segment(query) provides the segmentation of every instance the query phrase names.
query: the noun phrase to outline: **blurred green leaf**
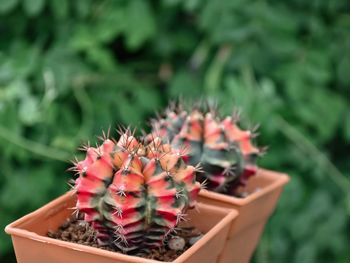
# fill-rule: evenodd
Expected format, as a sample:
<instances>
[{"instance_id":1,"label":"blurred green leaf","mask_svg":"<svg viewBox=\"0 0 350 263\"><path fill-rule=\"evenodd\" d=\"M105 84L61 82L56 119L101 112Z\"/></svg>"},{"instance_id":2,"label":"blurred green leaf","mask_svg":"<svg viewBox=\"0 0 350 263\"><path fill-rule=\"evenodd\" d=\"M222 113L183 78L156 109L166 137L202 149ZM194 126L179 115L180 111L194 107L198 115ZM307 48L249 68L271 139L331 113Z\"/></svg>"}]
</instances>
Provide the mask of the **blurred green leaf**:
<instances>
[{"instance_id":1,"label":"blurred green leaf","mask_svg":"<svg viewBox=\"0 0 350 263\"><path fill-rule=\"evenodd\" d=\"M173 78L170 84L169 91L171 97L179 98L180 97L186 97L190 96L193 97L200 96L200 84L198 80L194 76L187 72L183 71L184 72L178 72Z\"/></svg>"},{"instance_id":2,"label":"blurred green leaf","mask_svg":"<svg viewBox=\"0 0 350 263\"><path fill-rule=\"evenodd\" d=\"M67 17L68 16L69 6L68 0L49 0L48 2L50 5L52 11L56 17L56 18L61 19L63 19ZM78 1L81 2L83 1Z\"/></svg>"},{"instance_id":3,"label":"blurred green leaf","mask_svg":"<svg viewBox=\"0 0 350 263\"><path fill-rule=\"evenodd\" d=\"M126 21L125 23L126 27L125 28L128 48L132 49L136 49L151 37L155 34L156 27L151 8L148 2L140 0L130 0L127 7L126 11L128 15L125 17Z\"/></svg>"},{"instance_id":4,"label":"blurred green leaf","mask_svg":"<svg viewBox=\"0 0 350 263\"><path fill-rule=\"evenodd\" d=\"M40 13L42 9L43 9L45 4L45 0L23 0L23 4L26 11L29 16L34 16Z\"/></svg>"},{"instance_id":5,"label":"blurred green leaf","mask_svg":"<svg viewBox=\"0 0 350 263\"><path fill-rule=\"evenodd\" d=\"M295 262L300 262L311 263L315 262L317 248L315 244L311 242L307 243L304 242L304 244L300 244L297 249L295 255Z\"/></svg>"},{"instance_id":6,"label":"blurred green leaf","mask_svg":"<svg viewBox=\"0 0 350 263\"><path fill-rule=\"evenodd\" d=\"M350 110L348 109L346 113L344 124L345 124L344 127L344 133L345 137L349 143L350 141Z\"/></svg>"},{"instance_id":7,"label":"blurred green leaf","mask_svg":"<svg viewBox=\"0 0 350 263\"><path fill-rule=\"evenodd\" d=\"M32 125L39 121L41 117L41 113L39 107L39 102L36 97L30 96L28 96L20 102L19 111L19 118L22 123L26 125Z\"/></svg>"},{"instance_id":8,"label":"blurred green leaf","mask_svg":"<svg viewBox=\"0 0 350 263\"><path fill-rule=\"evenodd\" d=\"M75 5L77 12L78 13L80 17L85 17L89 14L91 6L91 0L86 0L82 1L75 1Z\"/></svg>"},{"instance_id":9,"label":"blurred green leaf","mask_svg":"<svg viewBox=\"0 0 350 263\"><path fill-rule=\"evenodd\" d=\"M18 3L18 0L1 0L0 7L0 13L6 13L10 11L14 8L15 8Z\"/></svg>"},{"instance_id":10,"label":"blurred green leaf","mask_svg":"<svg viewBox=\"0 0 350 263\"><path fill-rule=\"evenodd\" d=\"M350 77L349 73L350 69L350 56L348 55L344 55L346 56L342 57L337 66L337 75L339 80L341 84L346 85L350 85Z\"/></svg>"}]
</instances>

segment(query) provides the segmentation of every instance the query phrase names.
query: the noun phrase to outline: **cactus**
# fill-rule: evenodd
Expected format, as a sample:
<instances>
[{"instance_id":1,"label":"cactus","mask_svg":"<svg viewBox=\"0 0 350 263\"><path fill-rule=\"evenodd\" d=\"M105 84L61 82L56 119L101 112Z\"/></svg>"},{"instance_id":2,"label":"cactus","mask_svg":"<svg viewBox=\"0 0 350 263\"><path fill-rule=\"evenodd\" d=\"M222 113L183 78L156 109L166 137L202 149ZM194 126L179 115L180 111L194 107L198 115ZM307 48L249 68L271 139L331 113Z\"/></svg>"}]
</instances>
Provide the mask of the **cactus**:
<instances>
[{"instance_id":1,"label":"cactus","mask_svg":"<svg viewBox=\"0 0 350 263\"><path fill-rule=\"evenodd\" d=\"M161 138L154 138L147 144L142 143L138 140L127 130L120 138L118 142L106 138L100 147L85 147L86 153L86 159L76 162L73 168L79 176L76 180L74 186L77 196L76 208L84 214L84 219L92 225L98 233L97 237L100 243L115 246L125 253L132 254L146 252L150 249L161 245L170 233L175 230L179 222L185 218L187 209L193 208L196 203L196 198L200 189L200 185L195 179L197 168L186 164L182 159L181 153L167 144L162 143Z\"/></svg>"},{"instance_id":2,"label":"cactus","mask_svg":"<svg viewBox=\"0 0 350 263\"><path fill-rule=\"evenodd\" d=\"M222 119L217 115L216 110L209 107L205 110L202 106L198 105L188 112L181 106L177 106L171 105L160 118L152 121L152 133L147 137L158 136L169 141L174 148L179 149L186 147L188 152L184 157L185 162L192 165L201 164L203 171L197 175L197 179L201 182L205 181L208 189L214 191L230 195L237 195L237 187L245 185L248 179L257 172L256 159L264 150L253 146L252 139L255 136L254 131L243 130L239 128L237 124L239 118L237 113Z\"/></svg>"}]
</instances>

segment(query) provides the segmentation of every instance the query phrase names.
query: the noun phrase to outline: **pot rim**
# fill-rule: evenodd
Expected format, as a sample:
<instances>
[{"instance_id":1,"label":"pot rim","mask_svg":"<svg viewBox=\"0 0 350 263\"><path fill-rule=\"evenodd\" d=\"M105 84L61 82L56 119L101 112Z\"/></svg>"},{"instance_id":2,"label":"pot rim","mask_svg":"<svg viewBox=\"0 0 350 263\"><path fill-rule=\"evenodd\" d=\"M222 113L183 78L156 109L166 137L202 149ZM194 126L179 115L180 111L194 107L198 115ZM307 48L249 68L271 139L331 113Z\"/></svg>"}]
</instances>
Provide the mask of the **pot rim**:
<instances>
[{"instance_id":1,"label":"pot rim","mask_svg":"<svg viewBox=\"0 0 350 263\"><path fill-rule=\"evenodd\" d=\"M84 252L110 258L115 259L122 260L126 262L141 263L154 263L165 262L156 260L142 258L142 257L127 255L121 253L109 251L97 248L75 243L60 240L40 235L36 233L24 229L18 228L23 222L35 220L36 217L49 209L52 209L71 197L75 192L70 191L46 204L38 209L30 213L11 223L5 227L5 232L10 235L15 235L24 238L26 238L44 243L55 245L73 250L84 251ZM205 243L209 241L221 230L228 225L238 216L238 212L236 210L216 207L198 202L197 206L199 211L199 213L202 208L210 210L214 213L226 214L222 219L215 224L209 231L204 234L202 238L193 245L172 262L174 263L185 262L193 253L201 248Z\"/></svg>"},{"instance_id":2,"label":"pot rim","mask_svg":"<svg viewBox=\"0 0 350 263\"><path fill-rule=\"evenodd\" d=\"M273 177L273 182L268 185L260 190L248 195L247 197L241 198L236 197L223 194L204 189L199 194L199 195L212 199L231 204L238 206L244 206L265 195L270 192L274 191L274 190L283 186L289 182L291 178L287 174L261 168L259 168L256 175Z\"/></svg>"}]
</instances>

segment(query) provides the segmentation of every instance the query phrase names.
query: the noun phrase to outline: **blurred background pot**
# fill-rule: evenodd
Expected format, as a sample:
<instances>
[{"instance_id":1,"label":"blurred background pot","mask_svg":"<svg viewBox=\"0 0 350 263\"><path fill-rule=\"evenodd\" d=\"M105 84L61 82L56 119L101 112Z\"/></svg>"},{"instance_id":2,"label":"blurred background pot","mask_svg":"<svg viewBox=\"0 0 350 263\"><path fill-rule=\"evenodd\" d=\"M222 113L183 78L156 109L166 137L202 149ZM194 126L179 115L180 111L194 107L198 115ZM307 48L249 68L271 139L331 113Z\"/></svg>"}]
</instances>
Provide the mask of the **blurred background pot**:
<instances>
[{"instance_id":1,"label":"blurred background pot","mask_svg":"<svg viewBox=\"0 0 350 263\"><path fill-rule=\"evenodd\" d=\"M120 253L112 252L101 249L54 239L46 236L49 230L56 230L65 220L71 216L72 212L70 208L75 206L76 201L76 197L72 192L68 192L50 203L12 223L6 227L5 231L11 235L18 263L64 263L78 262L91 263L95 263L142 262L146 263L159 262L161 261L150 260L139 257L125 255ZM225 244L230 228L238 213L232 210L214 207L210 205L198 203L198 211L194 210L189 212L189 222L205 234L203 237L187 250L173 262L216 262Z\"/></svg>"},{"instance_id":2,"label":"blurred background pot","mask_svg":"<svg viewBox=\"0 0 350 263\"><path fill-rule=\"evenodd\" d=\"M275 209L277 202L285 184L289 182L289 177L285 174L262 169L259 169L257 175L251 178L244 190L251 194L243 198L239 198L225 195L209 191L201 191L198 201L208 204L237 210L240 213L236 221L232 224L224 250L218 261L220 263L247 263L249 262L262 234L265 225L268 219Z\"/></svg>"}]
</instances>

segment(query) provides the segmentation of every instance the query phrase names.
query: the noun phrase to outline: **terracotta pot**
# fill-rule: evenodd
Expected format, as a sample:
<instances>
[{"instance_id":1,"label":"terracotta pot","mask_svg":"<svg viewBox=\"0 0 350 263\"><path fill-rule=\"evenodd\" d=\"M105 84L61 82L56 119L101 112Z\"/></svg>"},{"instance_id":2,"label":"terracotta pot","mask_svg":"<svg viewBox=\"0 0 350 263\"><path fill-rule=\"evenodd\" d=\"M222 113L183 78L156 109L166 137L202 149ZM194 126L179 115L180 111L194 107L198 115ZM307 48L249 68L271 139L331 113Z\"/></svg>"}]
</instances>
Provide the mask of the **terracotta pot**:
<instances>
[{"instance_id":1,"label":"terracotta pot","mask_svg":"<svg viewBox=\"0 0 350 263\"><path fill-rule=\"evenodd\" d=\"M262 169L260 169L256 175L248 181L248 185L244 188L249 192L254 192L245 198L237 198L209 191L201 191L199 199L203 203L237 210L239 214L238 218L233 223L223 252L218 261L220 263L248 263L257 245L266 223L276 206L277 202L285 184L289 181L289 177L285 174Z\"/></svg>"},{"instance_id":2,"label":"terracotta pot","mask_svg":"<svg viewBox=\"0 0 350 263\"><path fill-rule=\"evenodd\" d=\"M79 244L72 243L50 238L45 235L50 230L56 230L72 213L71 207L75 206L76 198L72 192L69 192L44 206L36 211L25 216L7 226L4 230L12 236L16 257L18 263L75 263L79 262L90 263L110 263L129 262L150 263L161 262L154 260L149 260L138 257L125 255ZM211 263L217 261L223 248L229 232L230 228L238 213L232 210L222 208L218 208L208 205L198 203L198 211L193 210L189 212L189 222L200 230L206 234L190 248L173 262L206 262Z\"/></svg>"}]
</instances>

